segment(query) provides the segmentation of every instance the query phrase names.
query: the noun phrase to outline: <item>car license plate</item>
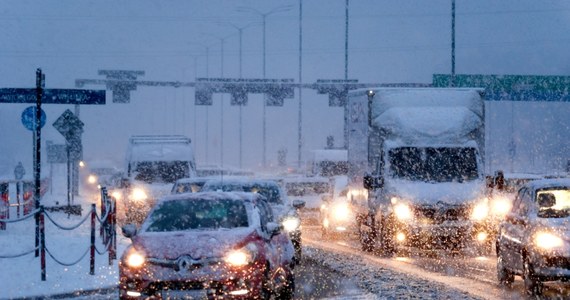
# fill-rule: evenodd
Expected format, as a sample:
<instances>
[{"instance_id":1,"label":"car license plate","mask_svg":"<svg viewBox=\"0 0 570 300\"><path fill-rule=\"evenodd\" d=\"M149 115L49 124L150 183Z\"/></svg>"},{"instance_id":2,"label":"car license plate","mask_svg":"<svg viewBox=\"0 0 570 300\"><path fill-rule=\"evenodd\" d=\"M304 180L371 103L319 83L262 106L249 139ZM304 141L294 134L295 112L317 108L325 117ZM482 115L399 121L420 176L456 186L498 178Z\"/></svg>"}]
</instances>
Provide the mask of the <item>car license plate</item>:
<instances>
[{"instance_id":1,"label":"car license plate","mask_svg":"<svg viewBox=\"0 0 570 300\"><path fill-rule=\"evenodd\" d=\"M207 299L207 294L206 290L163 290L162 293L162 298L165 299L174 300Z\"/></svg>"}]
</instances>

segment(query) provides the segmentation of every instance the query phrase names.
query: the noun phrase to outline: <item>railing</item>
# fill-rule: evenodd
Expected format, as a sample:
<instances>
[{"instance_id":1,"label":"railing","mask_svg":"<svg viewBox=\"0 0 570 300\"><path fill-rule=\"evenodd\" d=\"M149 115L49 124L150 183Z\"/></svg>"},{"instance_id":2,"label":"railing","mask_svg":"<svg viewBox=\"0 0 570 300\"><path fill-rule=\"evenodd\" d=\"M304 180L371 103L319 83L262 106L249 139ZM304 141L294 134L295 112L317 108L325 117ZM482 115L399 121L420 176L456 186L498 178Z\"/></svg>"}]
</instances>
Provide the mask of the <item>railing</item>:
<instances>
[{"instance_id":1,"label":"railing","mask_svg":"<svg viewBox=\"0 0 570 300\"><path fill-rule=\"evenodd\" d=\"M57 263L63 266L71 266L80 263L86 256L88 252L90 255L90 275L95 275L95 253L102 255L107 252L109 265L113 265L113 260L116 259L116 201L112 197L108 196L106 188L101 188L101 212L98 216L96 209L96 205L92 203L90 211L79 223L71 226L65 226L58 223L46 209L42 206L26 215L13 219L0 219L0 225L6 225L6 223L14 223L26 221L33 217L37 217L39 221L39 245L33 248L14 254L4 254L0 253L0 259L7 259L21 257L35 252L35 256L40 258L41 280L46 281L46 254ZM79 258L67 262L59 258L46 246L45 225L45 217L60 230L71 231L75 230L90 219L90 241L89 246ZM101 251L96 245L96 226L98 222L100 229L100 234L104 247Z\"/></svg>"}]
</instances>

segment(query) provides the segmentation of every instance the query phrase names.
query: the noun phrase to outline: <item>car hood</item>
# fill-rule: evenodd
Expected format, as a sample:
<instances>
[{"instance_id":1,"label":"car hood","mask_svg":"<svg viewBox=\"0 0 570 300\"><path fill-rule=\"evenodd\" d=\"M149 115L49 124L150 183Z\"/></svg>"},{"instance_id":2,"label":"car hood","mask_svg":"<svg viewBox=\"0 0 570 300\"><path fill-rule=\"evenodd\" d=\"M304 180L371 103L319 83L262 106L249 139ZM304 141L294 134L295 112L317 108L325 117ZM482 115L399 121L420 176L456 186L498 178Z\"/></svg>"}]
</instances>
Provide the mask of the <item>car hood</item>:
<instances>
[{"instance_id":1,"label":"car hood","mask_svg":"<svg viewBox=\"0 0 570 300\"><path fill-rule=\"evenodd\" d=\"M389 196L397 196L403 200L418 204L437 204L438 202L452 205L463 204L481 199L484 195L484 183L478 180L460 183L454 182L437 183L415 182L400 180L390 180L386 185L386 191Z\"/></svg>"},{"instance_id":2,"label":"car hood","mask_svg":"<svg viewBox=\"0 0 570 300\"><path fill-rule=\"evenodd\" d=\"M208 231L163 232L143 232L132 238L133 246L139 251L143 251L149 257L167 259L175 259L183 255L189 255L194 259L199 259L208 257L222 257L230 249L242 248L248 242L259 237L256 228L240 228L230 230L224 229Z\"/></svg>"}]
</instances>

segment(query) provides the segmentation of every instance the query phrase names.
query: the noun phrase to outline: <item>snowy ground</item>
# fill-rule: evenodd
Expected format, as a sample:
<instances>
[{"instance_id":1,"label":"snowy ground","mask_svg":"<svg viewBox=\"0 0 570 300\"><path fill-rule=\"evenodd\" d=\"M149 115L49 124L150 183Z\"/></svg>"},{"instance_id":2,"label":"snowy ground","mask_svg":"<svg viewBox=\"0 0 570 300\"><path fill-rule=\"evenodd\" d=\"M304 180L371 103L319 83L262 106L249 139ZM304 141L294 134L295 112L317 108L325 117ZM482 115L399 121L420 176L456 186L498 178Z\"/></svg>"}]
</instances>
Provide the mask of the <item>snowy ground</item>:
<instances>
[{"instance_id":1,"label":"snowy ground","mask_svg":"<svg viewBox=\"0 0 570 300\"><path fill-rule=\"evenodd\" d=\"M0 299L8 299L24 297L38 297L56 294L63 294L84 289L88 290L113 287L118 280L117 259L110 266L108 256L99 233L99 224L96 220L96 231L95 274L90 276L90 223L89 212L92 203L98 203L97 193L92 194L80 189L82 195L75 197L73 204L79 204L84 208L81 216L66 214L62 212L52 212L47 214L61 227L70 228L84 222L73 230L63 230L59 228L46 216L45 220L46 250L46 281L41 281L41 268L40 257L36 257L34 252L14 258L0 258ZM19 222L7 224L7 230L0 230L0 257L15 256L29 252L35 248L35 219L31 217ZM66 190L65 185L60 182L54 182L54 192L48 191L40 203L45 206L53 206L56 202L67 203ZM117 238L117 258L130 241L119 234ZM11 211L11 219L18 218L14 206Z\"/></svg>"},{"instance_id":2,"label":"snowy ground","mask_svg":"<svg viewBox=\"0 0 570 300\"><path fill-rule=\"evenodd\" d=\"M375 295L375 299L479 299L464 292L452 289L443 285L409 275L393 271L370 263L364 260L359 256L352 257L311 247L306 247L304 253L308 258L317 262L328 268L335 270L341 273L359 283L359 288Z\"/></svg>"}]
</instances>

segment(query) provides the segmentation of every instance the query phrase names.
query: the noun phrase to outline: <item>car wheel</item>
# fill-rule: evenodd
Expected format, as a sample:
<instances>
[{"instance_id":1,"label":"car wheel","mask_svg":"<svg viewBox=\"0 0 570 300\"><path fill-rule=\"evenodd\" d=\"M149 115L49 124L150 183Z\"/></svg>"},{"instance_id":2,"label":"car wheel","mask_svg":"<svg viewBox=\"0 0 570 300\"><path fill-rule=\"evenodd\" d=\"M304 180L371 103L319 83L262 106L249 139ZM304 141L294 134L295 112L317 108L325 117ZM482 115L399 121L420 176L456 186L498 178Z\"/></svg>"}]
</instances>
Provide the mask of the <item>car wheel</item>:
<instances>
[{"instance_id":1,"label":"car wheel","mask_svg":"<svg viewBox=\"0 0 570 300\"><path fill-rule=\"evenodd\" d=\"M504 264L504 260L501 253L499 252L497 256L497 277L498 281L501 286L511 286L511 285L514 281L514 274L506 268Z\"/></svg>"},{"instance_id":2,"label":"car wheel","mask_svg":"<svg viewBox=\"0 0 570 300\"><path fill-rule=\"evenodd\" d=\"M294 258L295 264L299 264L301 262L302 256L302 248L300 239L298 240L294 239L292 241L295 253L294 254Z\"/></svg>"},{"instance_id":3,"label":"car wheel","mask_svg":"<svg viewBox=\"0 0 570 300\"><path fill-rule=\"evenodd\" d=\"M276 294L275 299L280 300L288 300L293 299L294 294L295 290L295 279L293 274L289 274L287 278L287 280L284 287Z\"/></svg>"},{"instance_id":4,"label":"car wheel","mask_svg":"<svg viewBox=\"0 0 570 300\"><path fill-rule=\"evenodd\" d=\"M372 219L365 223L367 223L371 226L367 226L367 230L360 230L360 234L359 237L362 249L362 251L368 252L372 252L374 249L374 242L376 238L376 230L374 225L374 221L372 217L369 217Z\"/></svg>"},{"instance_id":5,"label":"car wheel","mask_svg":"<svg viewBox=\"0 0 570 300\"><path fill-rule=\"evenodd\" d=\"M528 295L538 296L542 294L543 286L542 282L534 275L534 271L532 266L526 257L524 258L523 273L523 278L525 290Z\"/></svg>"},{"instance_id":6,"label":"car wheel","mask_svg":"<svg viewBox=\"0 0 570 300\"><path fill-rule=\"evenodd\" d=\"M392 229L388 220L382 220L380 227L381 227L380 232L380 237L381 249L383 254L389 256L391 256L395 254L395 250L394 243L393 239L394 233Z\"/></svg>"}]
</instances>

